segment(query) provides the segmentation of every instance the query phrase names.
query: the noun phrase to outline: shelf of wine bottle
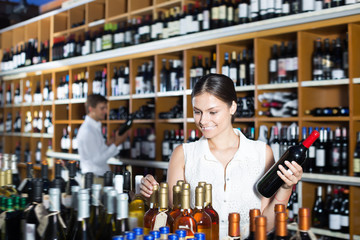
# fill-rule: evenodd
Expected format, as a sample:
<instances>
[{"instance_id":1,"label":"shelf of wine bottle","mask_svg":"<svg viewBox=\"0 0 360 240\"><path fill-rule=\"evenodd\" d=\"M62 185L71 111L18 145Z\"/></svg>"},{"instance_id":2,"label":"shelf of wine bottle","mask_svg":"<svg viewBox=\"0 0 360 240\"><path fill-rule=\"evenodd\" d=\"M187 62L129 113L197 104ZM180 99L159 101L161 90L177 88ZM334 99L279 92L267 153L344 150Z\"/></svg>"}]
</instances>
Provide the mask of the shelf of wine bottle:
<instances>
[{"instance_id":1,"label":"shelf of wine bottle","mask_svg":"<svg viewBox=\"0 0 360 240\"><path fill-rule=\"evenodd\" d=\"M23 73L40 71L52 69L63 66L69 66L86 63L94 62L107 59L112 58L137 54L159 50L166 52L168 48L175 47L179 48L179 42L183 45L195 44L195 43L242 34L255 32L282 27L290 26L312 22L331 19L358 14L360 13L360 6L356 4L351 5L327 9L319 11L298 14L271 19L256 22L217 29L192 34L153 42L144 43L138 46L137 45L96 53L86 56L81 56L74 58L66 59L34 65L13 70L3 71L0 72L0 76L11 75ZM8 32L8 29L3 30Z\"/></svg>"},{"instance_id":2,"label":"shelf of wine bottle","mask_svg":"<svg viewBox=\"0 0 360 240\"><path fill-rule=\"evenodd\" d=\"M296 122L300 119L297 117L258 117L257 119L262 122Z\"/></svg>"},{"instance_id":3,"label":"shelf of wine bottle","mask_svg":"<svg viewBox=\"0 0 360 240\"><path fill-rule=\"evenodd\" d=\"M133 94L132 97L134 99L142 99L151 98L155 98L155 93L149 93L145 94Z\"/></svg>"},{"instance_id":4,"label":"shelf of wine bottle","mask_svg":"<svg viewBox=\"0 0 360 240\"><path fill-rule=\"evenodd\" d=\"M131 159L125 159L121 158L121 160L118 158L111 158L106 162L110 165L129 165L143 167L148 167L160 169L166 169L167 171L169 163L168 162L154 161L145 160Z\"/></svg>"},{"instance_id":5,"label":"shelf of wine bottle","mask_svg":"<svg viewBox=\"0 0 360 240\"><path fill-rule=\"evenodd\" d=\"M184 93L184 91L169 91L167 92L157 92L156 95L158 97L163 97L178 96L182 96Z\"/></svg>"},{"instance_id":6,"label":"shelf of wine bottle","mask_svg":"<svg viewBox=\"0 0 360 240\"><path fill-rule=\"evenodd\" d=\"M85 103L86 102L86 98L80 98L78 99L72 99L71 98L70 103L74 104L75 103Z\"/></svg>"},{"instance_id":7,"label":"shelf of wine bottle","mask_svg":"<svg viewBox=\"0 0 360 240\"><path fill-rule=\"evenodd\" d=\"M336 122L349 121L350 118L348 117L337 116L334 116L330 117L303 117L302 120L304 121L321 122L334 122L332 121Z\"/></svg>"},{"instance_id":8,"label":"shelf of wine bottle","mask_svg":"<svg viewBox=\"0 0 360 240\"><path fill-rule=\"evenodd\" d=\"M89 29L91 27L100 26L98 25L103 25L105 23L105 19L99 19L101 20L94 21L89 23L88 25Z\"/></svg>"},{"instance_id":9,"label":"shelf of wine bottle","mask_svg":"<svg viewBox=\"0 0 360 240\"><path fill-rule=\"evenodd\" d=\"M308 173L303 173L302 179L301 180L305 182L323 183L334 184L344 185L355 186L360 186L360 177L347 176L335 175L326 174Z\"/></svg>"},{"instance_id":10,"label":"shelf of wine bottle","mask_svg":"<svg viewBox=\"0 0 360 240\"><path fill-rule=\"evenodd\" d=\"M257 86L257 89L261 90L265 90L280 89L296 88L298 87L298 83L296 82L292 82L294 83L287 83L271 84L262 84Z\"/></svg>"},{"instance_id":11,"label":"shelf of wine bottle","mask_svg":"<svg viewBox=\"0 0 360 240\"><path fill-rule=\"evenodd\" d=\"M343 79L329 80L323 80L315 81L313 80L309 81L305 81L301 82L301 86L304 87L312 87L325 86L342 85L348 85L350 82L348 78L347 79Z\"/></svg>"},{"instance_id":12,"label":"shelf of wine bottle","mask_svg":"<svg viewBox=\"0 0 360 240\"><path fill-rule=\"evenodd\" d=\"M360 84L360 78L354 78L353 81L354 84Z\"/></svg>"},{"instance_id":13,"label":"shelf of wine bottle","mask_svg":"<svg viewBox=\"0 0 360 240\"><path fill-rule=\"evenodd\" d=\"M56 100L53 102L57 105L65 105L70 104L70 99L62 99L60 100Z\"/></svg>"},{"instance_id":14,"label":"shelf of wine bottle","mask_svg":"<svg viewBox=\"0 0 360 240\"><path fill-rule=\"evenodd\" d=\"M253 91L255 90L255 86L253 85L249 85L251 86L236 86L235 88L236 92L240 92Z\"/></svg>"},{"instance_id":15,"label":"shelf of wine bottle","mask_svg":"<svg viewBox=\"0 0 360 240\"><path fill-rule=\"evenodd\" d=\"M130 159L122 158L120 159L115 157L111 157L107 162L107 164L112 165L128 165L144 167L148 167L162 169L168 169L169 162L153 161L137 159ZM65 153L59 152L49 152L45 155L48 157L65 160L74 160L78 161L80 158L78 154Z\"/></svg>"},{"instance_id":16,"label":"shelf of wine bottle","mask_svg":"<svg viewBox=\"0 0 360 240\"><path fill-rule=\"evenodd\" d=\"M47 152L46 154L48 157L60 159L67 160L79 160L80 158L78 154L65 153L59 152Z\"/></svg>"},{"instance_id":17,"label":"shelf of wine bottle","mask_svg":"<svg viewBox=\"0 0 360 240\"><path fill-rule=\"evenodd\" d=\"M316 228L312 228L310 229L315 235L327 236L340 239L350 239L350 235L348 234L337 232L331 231L326 229ZM289 231L297 231L298 227L297 223L292 223L287 225ZM353 240L359 240L360 238L360 236L356 235L353 235Z\"/></svg>"},{"instance_id":18,"label":"shelf of wine bottle","mask_svg":"<svg viewBox=\"0 0 360 240\"><path fill-rule=\"evenodd\" d=\"M110 96L108 97L109 101L125 100L126 100L130 99L130 95L124 95L122 96Z\"/></svg>"},{"instance_id":19,"label":"shelf of wine bottle","mask_svg":"<svg viewBox=\"0 0 360 240\"><path fill-rule=\"evenodd\" d=\"M183 123L184 119L183 118L179 118L177 119L158 119L157 122L160 123Z\"/></svg>"}]
</instances>

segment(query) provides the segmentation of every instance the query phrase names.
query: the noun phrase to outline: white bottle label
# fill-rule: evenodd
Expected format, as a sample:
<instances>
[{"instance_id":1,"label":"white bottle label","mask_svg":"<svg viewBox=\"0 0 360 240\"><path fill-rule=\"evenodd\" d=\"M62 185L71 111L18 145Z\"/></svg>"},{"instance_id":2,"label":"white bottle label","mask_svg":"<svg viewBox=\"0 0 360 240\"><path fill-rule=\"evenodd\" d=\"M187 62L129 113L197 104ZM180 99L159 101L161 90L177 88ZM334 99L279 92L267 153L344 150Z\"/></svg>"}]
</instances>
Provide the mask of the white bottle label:
<instances>
[{"instance_id":1,"label":"white bottle label","mask_svg":"<svg viewBox=\"0 0 360 240\"><path fill-rule=\"evenodd\" d=\"M248 18L248 13L249 7L248 9L248 4L244 3L240 3L242 4L239 4L239 18Z\"/></svg>"},{"instance_id":2,"label":"white bottle label","mask_svg":"<svg viewBox=\"0 0 360 240\"><path fill-rule=\"evenodd\" d=\"M324 167L325 165L325 150L323 149L317 149L316 152L316 166L319 167Z\"/></svg>"},{"instance_id":3,"label":"white bottle label","mask_svg":"<svg viewBox=\"0 0 360 240\"><path fill-rule=\"evenodd\" d=\"M235 68L230 68L229 72L229 76L236 84L237 76L237 69Z\"/></svg>"},{"instance_id":4,"label":"white bottle label","mask_svg":"<svg viewBox=\"0 0 360 240\"><path fill-rule=\"evenodd\" d=\"M34 240L36 239L35 235L36 237L36 227L35 229L36 225L34 224L30 224L26 223L25 230L25 239L28 240Z\"/></svg>"},{"instance_id":5,"label":"white bottle label","mask_svg":"<svg viewBox=\"0 0 360 240\"><path fill-rule=\"evenodd\" d=\"M341 217L341 226L344 227L349 227L349 216L343 215Z\"/></svg>"},{"instance_id":6,"label":"white bottle label","mask_svg":"<svg viewBox=\"0 0 360 240\"><path fill-rule=\"evenodd\" d=\"M314 0L303 0L302 3L302 10L305 11L314 11L315 9L315 4Z\"/></svg>"},{"instance_id":7,"label":"white bottle label","mask_svg":"<svg viewBox=\"0 0 360 240\"><path fill-rule=\"evenodd\" d=\"M329 229L332 230L340 230L341 228L341 215L339 214L329 214Z\"/></svg>"}]
</instances>

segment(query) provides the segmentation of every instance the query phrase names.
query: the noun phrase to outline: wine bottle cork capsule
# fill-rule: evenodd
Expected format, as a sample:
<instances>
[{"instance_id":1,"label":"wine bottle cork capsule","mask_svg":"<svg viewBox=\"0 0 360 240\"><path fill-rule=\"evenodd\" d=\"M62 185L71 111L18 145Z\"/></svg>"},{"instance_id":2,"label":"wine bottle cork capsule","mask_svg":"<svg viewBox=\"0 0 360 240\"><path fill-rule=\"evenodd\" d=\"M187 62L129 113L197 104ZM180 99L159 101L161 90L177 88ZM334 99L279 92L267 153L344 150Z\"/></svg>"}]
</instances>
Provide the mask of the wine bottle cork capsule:
<instances>
[{"instance_id":1,"label":"wine bottle cork capsule","mask_svg":"<svg viewBox=\"0 0 360 240\"><path fill-rule=\"evenodd\" d=\"M260 215L260 209L251 209L249 214L250 216L250 230L251 232L255 232L256 228L255 222L255 218Z\"/></svg>"},{"instance_id":2,"label":"wine bottle cork capsule","mask_svg":"<svg viewBox=\"0 0 360 240\"><path fill-rule=\"evenodd\" d=\"M299 211L299 230L301 230L306 231L310 229L310 209L308 208L300 208Z\"/></svg>"},{"instance_id":3,"label":"wine bottle cork capsule","mask_svg":"<svg viewBox=\"0 0 360 240\"><path fill-rule=\"evenodd\" d=\"M276 204L274 208L274 212L276 213L277 212L285 212L286 210L286 208L284 204Z\"/></svg>"},{"instance_id":4,"label":"wine bottle cork capsule","mask_svg":"<svg viewBox=\"0 0 360 240\"><path fill-rule=\"evenodd\" d=\"M228 235L231 237L235 237L240 236L240 214L238 213L230 213L228 217L229 223L229 230Z\"/></svg>"}]
</instances>

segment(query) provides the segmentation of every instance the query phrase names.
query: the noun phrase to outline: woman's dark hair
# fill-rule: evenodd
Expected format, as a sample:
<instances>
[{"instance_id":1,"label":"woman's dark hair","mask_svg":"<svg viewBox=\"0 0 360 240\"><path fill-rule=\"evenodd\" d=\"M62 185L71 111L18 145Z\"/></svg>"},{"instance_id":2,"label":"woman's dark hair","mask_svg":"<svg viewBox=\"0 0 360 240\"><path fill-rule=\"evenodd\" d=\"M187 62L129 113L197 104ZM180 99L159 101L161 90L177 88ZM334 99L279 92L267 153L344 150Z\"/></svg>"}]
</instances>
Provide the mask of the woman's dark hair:
<instances>
[{"instance_id":1,"label":"woman's dark hair","mask_svg":"<svg viewBox=\"0 0 360 240\"><path fill-rule=\"evenodd\" d=\"M234 85L234 82L228 77L224 75L220 74L207 74L199 79L196 83L193 89L191 97L194 98L194 97L203 93L208 93L213 95L224 102L225 102L230 108L234 100L236 104L237 102L237 97ZM234 119L234 115L232 118L232 123Z\"/></svg>"}]
</instances>

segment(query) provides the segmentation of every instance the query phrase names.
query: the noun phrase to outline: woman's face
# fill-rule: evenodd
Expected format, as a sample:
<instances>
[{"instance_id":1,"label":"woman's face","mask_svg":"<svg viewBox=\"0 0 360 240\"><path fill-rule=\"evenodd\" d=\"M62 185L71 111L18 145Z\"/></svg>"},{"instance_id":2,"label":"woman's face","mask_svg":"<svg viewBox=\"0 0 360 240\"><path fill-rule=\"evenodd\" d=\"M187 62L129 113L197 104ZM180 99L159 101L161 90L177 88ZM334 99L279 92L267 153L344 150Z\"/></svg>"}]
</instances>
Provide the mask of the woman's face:
<instances>
[{"instance_id":1,"label":"woman's face","mask_svg":"<svg viewBox=\"0 0 360 240\"><path fill-rule=\"evenodd\" d=\"M196 126L200 129L205 138L211 138L217 135L222 132L230 126L232 128L231 120L232 114L234 114L236 110L236 105L234 101L231 107L230 107L224 102L213 95L208 93L202 93L202 94L195 96L192 100L194 115L195 122Z\"/></svg>"}]
</instances>

